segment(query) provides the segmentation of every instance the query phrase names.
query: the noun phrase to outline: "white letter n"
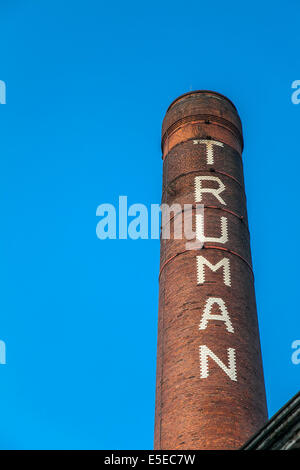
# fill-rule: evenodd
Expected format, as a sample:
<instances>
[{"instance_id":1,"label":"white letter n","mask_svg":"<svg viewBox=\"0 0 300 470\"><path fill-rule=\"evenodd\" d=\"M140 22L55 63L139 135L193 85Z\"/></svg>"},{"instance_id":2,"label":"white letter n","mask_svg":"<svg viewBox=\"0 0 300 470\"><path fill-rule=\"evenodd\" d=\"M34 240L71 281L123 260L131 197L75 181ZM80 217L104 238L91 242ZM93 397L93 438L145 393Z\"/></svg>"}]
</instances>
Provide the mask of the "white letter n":
<instances>
[{"instance_id":1,"label":"white letter n","mask_svg":"<svg viewBox=\"0 0 300 470\"><path fill-rule=\"evenodd\" d=\"M200 378L203 379L209 377L208 362L208 357L214 360L214 361L226 374L233 381L237 381L236 366L235 353L235 349L231 348L227 348L228 360L229 365L227 366L205 345L201 345L199 349L200 355Z\"/></svg>"}]
</instances>

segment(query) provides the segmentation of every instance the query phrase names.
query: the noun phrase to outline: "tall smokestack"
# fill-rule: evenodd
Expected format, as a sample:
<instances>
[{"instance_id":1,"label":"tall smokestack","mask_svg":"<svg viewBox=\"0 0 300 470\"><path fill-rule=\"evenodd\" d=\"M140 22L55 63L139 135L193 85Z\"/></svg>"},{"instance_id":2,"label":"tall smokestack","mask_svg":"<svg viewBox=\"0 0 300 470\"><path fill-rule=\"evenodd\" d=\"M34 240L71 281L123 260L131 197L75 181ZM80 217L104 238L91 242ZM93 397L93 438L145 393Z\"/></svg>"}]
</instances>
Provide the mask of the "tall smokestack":
<instances>
[{"instance_id":1,"label":"tall smokestack","mask_svg":"<svg viewBox=\"0 0 300 470\"><path fill-rule=\"evenodd\" d=\"M162 203L170 205L177 204L193 204L193 212L197 203L204 205L204 216L193 214L194 226L198 239L204 242L203 249L187 249L186 239L161 239L161 248L156 399L155 434L155 449L237 449L267 421L267 412L257 317L242 161L243 139L241 122L235 107L225 96L209 91L194 91L180 96L168 108L162 128L163 176Z\"/></svg>"}]
</instances>

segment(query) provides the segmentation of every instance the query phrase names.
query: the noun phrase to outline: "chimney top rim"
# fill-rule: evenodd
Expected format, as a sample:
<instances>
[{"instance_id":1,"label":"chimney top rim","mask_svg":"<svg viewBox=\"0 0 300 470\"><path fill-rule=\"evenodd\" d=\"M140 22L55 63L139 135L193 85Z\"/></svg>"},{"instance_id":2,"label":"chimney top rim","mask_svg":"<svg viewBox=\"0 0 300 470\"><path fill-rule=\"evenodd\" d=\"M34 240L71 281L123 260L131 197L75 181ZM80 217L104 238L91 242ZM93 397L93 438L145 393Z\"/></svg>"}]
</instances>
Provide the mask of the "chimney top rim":
<instances>
[{"instance_id":1,"label":"chimney top rim","mask_svg":"<svg viewBox=\"0 0 300 470\"><path fill-rule=\"evenodd\" d=\"M168 108L167 109L166 114L167 114L171 107L178 101L190 95L197 94L208 94L215 95L224 99L230 103L236 111L237 113L237 109L233 102L228 98L224 95L218 92L210 90L192 90L194 91L187 92L182 94L172 101Z\"/></svg>"}]
</instances>

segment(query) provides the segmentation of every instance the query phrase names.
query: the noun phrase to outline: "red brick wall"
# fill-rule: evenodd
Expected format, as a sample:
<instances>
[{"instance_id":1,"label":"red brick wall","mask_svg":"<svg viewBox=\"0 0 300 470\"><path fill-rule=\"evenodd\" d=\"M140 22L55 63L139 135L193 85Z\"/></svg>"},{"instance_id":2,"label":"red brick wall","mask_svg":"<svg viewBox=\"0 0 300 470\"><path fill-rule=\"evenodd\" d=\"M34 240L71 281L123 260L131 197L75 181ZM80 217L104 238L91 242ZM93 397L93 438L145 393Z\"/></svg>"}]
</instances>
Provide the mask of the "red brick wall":
<instances>
[{"instance_id":1,"label":"red brick wall","mask_svg":"<svg viewBox=\"0 0 300 470\"><path fill-rule=\"evenodd\" d=\"M221 216L227 219L228 239L226 243L206 242L201 250L186 250L186 240L161 240L161 261L159 307L155 429L155 449L237 449L267 421L266 401L262 367L252 267L241 154L243 144L241 124L236 110L232 103L221 95L210 92L192 92L181 97L170 106L164 120L162 137L163 155L163 177L162 202L170 205L188 203L195 204L195 176L215 176L225 185L225 189L220 195L226 204L222 204L212 193L203 193L201 202L204 206L204 231L206 237L219 237L221 233ZM229 368L228 349L235 349L236 380L226 374L217 362L209 356L207 362L207 377L203 377L203 363L200 359L199 346L206 346ZM203 284L198 284L197 271L197 256L201 256L214 265L226 257L230 266L230 286L225 284L222 268L213 272L208 266L204 267L205 279ZM220 319L208 319L205 327L199 329L207 301L221 298L226 307L233 331L228 331L218 304L214 303L210 313L214 315L220 315ZM224 147L214 146L213 163L207 164L206 144L195 143L195 139L211 139L222 143ZM204 187L216 187L214 182L204 182Z\"/></svg>"}]
</instances>

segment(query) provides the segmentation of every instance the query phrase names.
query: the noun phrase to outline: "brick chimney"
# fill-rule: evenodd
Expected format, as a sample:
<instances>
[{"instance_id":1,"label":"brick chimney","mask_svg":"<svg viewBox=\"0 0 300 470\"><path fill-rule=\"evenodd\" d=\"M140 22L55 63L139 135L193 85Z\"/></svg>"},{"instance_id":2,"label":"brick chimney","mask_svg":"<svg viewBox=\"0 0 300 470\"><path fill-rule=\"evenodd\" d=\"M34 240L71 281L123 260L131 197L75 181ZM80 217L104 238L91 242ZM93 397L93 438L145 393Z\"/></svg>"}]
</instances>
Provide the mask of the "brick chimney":
<instances>
[{"instance_id":1,"label":"brick chimney","mask_svg":"<svg viewBox=\"0 0 300 470\"><path fill-rule=\"evenodd\" d=\"M178 204L183 208L185 204L192 204L193 225L198 240L204 244L201 249L187 249L187 239L174 239L171 227L179 213L170 220L171 238L161 240L161 246L157 365L155 428L155 449L238 449L267 421L267 413L256 306L244 183L242 158L243 142L241 121L235 107L230 100L218 93L209 91L194 91L178 97L168 108L162 128L163 178L162 203L169 205ZM203 215L196 215L196 204L204 204Z\"/></svg>"}]
</instances>

